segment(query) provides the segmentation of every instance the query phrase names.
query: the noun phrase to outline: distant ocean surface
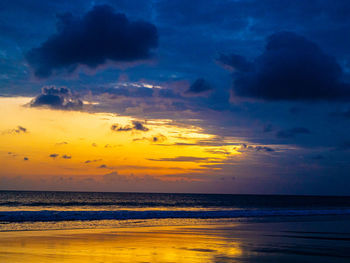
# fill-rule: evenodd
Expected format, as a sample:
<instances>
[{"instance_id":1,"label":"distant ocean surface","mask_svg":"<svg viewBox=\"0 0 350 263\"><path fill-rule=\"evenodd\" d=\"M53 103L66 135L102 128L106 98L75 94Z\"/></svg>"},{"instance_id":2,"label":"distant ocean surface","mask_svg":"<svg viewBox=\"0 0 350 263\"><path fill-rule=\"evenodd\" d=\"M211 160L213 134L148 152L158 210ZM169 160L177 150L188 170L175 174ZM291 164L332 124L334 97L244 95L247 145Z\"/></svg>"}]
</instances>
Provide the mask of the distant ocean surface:
<instances>
[{"instance_id":1,"label":"distant ocean surface","mask_svg":"<svg viewBox=\"0 0 350 263\"><path fill-rule=\"evenodd\" d=\"M42 192L20 191L0 191L0 231L15 229L24 229L19 226L24 223L27 227L34 223L50 223L78 221L82 222L91 221L95 222L109 220L119 221L132 220L173 219L218 219L241 218L284 217L335 215L350 215L350 197L299 196L269 195L232 195L210 194L169 194L147 193L103 193L81 192Z\"/></svg>"}]
</instances>

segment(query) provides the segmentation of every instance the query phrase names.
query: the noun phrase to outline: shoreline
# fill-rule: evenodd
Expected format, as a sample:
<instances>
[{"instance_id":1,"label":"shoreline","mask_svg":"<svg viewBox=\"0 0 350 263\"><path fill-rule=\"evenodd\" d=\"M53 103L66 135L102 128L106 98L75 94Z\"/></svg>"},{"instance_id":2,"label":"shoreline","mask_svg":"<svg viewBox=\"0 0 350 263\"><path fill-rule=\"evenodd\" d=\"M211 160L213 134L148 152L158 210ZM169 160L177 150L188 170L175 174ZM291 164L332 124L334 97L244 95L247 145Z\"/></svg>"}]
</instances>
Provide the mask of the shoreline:
<instances>
[{"instance_id":1,"label":"shoreline","mask_svg":"<svg viewBox=\"0 0 350 263\"><path fill-rule=\"evenodd\" d=\"M154 227L164 227L196 225L206 225L241 224L277 223L300 222L319 222L326 221L330 222L335 221L350 221L350 215L300 215L298 216L275 216L253 217L220 218L175 218L153 219L140 219L118 220L114 219L102 220L95 220L53 221L47 222L43 221L29 222L0 222L0 234L6 232L31 231L74 230L109 229L131 228Z\"/></svg>"}]
</instances>

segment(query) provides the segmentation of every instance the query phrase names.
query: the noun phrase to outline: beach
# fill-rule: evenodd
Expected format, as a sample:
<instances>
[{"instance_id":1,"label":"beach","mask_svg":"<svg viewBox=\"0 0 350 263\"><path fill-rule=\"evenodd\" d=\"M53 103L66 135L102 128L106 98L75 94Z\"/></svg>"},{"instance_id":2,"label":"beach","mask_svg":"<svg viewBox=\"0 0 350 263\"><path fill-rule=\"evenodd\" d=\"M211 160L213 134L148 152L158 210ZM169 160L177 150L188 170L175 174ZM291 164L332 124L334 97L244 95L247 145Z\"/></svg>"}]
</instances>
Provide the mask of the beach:
<instances>
[{"instance_id":1,"label":"beach","mask_svg":"<svg viewBox=\"0 0 350 263\"><path fill-rule=\"evenodd\" d=\"M75 262L98 263L102 262L135 263L214 262L218 263L235 262L344 262L350 261L350 197L254 195L169 194L141 193L52 192L1 191L0 196L0 263Z\"/></svg>"},{"instance_id":2,"label":"beach","mask_svg":"<svg viewBox=\"0 0 350 263\"><path fill-rule=\"evenodd\" d=\"M69 229L24 231L6 231L0 232L0 262L8 263L25 262L152 262L277 262L350 262L350 229L348 216L325 216L311 217L305 216L294 218L274 218L248 221L232 220L177 220L175 224L171 225L171 221L155 222L148 220L141 222L129 222L120 227L106 228Z\"/></svg>"}]
</instances>

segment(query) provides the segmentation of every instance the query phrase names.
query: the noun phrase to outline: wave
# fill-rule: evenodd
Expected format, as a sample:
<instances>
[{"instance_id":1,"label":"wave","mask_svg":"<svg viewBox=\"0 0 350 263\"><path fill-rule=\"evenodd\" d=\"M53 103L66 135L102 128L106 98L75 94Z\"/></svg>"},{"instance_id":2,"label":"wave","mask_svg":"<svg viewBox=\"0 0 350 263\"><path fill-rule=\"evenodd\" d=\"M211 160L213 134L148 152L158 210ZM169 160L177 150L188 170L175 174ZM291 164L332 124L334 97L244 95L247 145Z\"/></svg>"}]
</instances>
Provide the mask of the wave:
<instances>
[{"instance_id":1,"label":"wave","mask_svg":"<svg viewBox=\"0 0 350 263\"><path fill-rule=\"evenodd\" d=\"M127 210L117 211L54 211L50 210L32 211L0 211L0 222L47 222L70 221L81 221L104 220L122 220L145 219L174 219L178 218L191 219L208 219L256 217L299 216L337 215L350 215L350 209L346 209L308 210L285 210L258 209L254 210L227 210L213 211L209 210L205 211L189 211L185 210L169 211L158 210L138 211L131 211Z\"/></svg>"},{"instance_id":2,"label":"wave","mask_svg":"<svg viewBox=\"0 0 350 263\"><path fill-rule=\"evenodd\" d=\"M107 202L109 201L103 202L19 202L15 201L11 202L12 201L8 202L0 202L0 206L11 206L15 207L20 206L26 206L30 207L47 206L67 207L74 206L125 206L136 207L141 206L139 207L146 206L160 206L164 205L158 202ZM179 204L167 204L167 206L176 206Z\"/></svg>"},{"instance_id":3,"label":"wave","mask_svg":"<svg viewBox=\"0 0 350 263\"><path fill-rule=\"evenodd\" d=\"M197 204L189 202L151 202L139 201L135 202L131 201L111 202L106 201L104 202L24 202L10 201L8 202L0 202L0 206L15 207L23 206L32 207L84 207L88 206L95 207L104 206L127 207L219 207L217 206L226 207L232 207L232 204L228 204L204 202L198 203Z\"/></svg>"}]
</instances>

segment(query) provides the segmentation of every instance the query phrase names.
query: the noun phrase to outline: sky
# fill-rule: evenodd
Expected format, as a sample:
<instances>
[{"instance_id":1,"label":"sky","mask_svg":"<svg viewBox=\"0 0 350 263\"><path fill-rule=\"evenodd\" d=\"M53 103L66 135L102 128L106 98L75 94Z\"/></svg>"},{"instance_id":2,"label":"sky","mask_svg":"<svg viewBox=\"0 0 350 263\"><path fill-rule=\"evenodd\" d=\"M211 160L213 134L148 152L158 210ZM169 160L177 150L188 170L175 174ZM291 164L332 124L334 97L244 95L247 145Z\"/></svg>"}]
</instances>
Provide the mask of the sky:
<instances>
[{"instance_id":1,"label":"sky","mask_svg":"<svg viewBox=\"0 0 350 263\"><path fill-rule=\"evenodd\" d=\"M240 194L279 194L350 195L350 2L345 0L312 0L308 1L254 0L191 1L141 0L134 1L118 0L110 1L54 0L50 1L2 0L0 7L0 190L49 190L94 191L221 193Z\"/></svg>"}]
</instances>

